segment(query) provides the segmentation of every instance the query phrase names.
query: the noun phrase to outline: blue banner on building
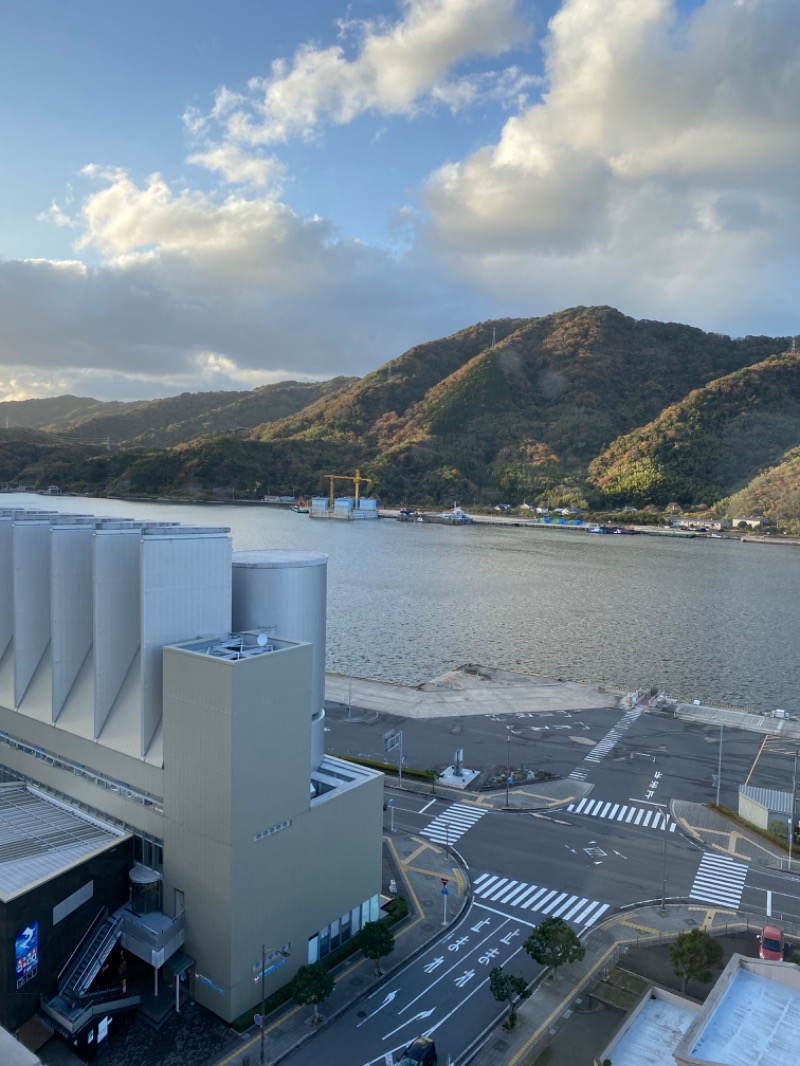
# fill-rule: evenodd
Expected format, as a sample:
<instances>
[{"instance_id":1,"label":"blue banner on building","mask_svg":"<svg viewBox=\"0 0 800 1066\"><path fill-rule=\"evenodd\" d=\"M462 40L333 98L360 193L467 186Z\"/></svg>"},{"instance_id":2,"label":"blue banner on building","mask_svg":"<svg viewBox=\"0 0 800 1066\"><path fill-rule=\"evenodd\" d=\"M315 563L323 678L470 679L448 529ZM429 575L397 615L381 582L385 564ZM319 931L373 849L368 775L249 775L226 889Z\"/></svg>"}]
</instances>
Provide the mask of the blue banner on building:
<instances>
[{"instance_id":1,"label":"blue banner on building","mask_svg":"<svg viewBox=\"0 0 800 1066\"><path fill-rule=\"evenodd\" d=\"M38 922L34 922L15 937L16 986L17 990L30 980L35 977L38 971Z\"/></svg>"}]
</instances>

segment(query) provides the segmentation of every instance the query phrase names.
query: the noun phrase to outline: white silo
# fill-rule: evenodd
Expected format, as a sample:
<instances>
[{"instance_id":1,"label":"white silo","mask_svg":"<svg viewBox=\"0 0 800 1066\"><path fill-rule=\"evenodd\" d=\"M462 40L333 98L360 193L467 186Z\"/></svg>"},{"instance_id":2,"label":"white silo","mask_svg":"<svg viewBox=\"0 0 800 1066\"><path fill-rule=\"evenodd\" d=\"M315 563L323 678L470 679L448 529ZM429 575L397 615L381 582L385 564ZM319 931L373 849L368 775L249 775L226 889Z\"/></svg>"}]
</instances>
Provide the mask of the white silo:
<instances>
[{"instance_id":1,"label":"white silo","mask_svg":"<svg viewBox=\"0 0 800 1066\"><path fill-rule=\"evenodd\" d=\"M313 646L312 669L312 703L309 709L312 723L311 751L312 755L312 769L318 769L324 757L324 713L326 645L327 557L323 552L275 550L238 551L233 553L232 610L233 631L264 629L284 639L310 642Z\"/></svg>"}]
</instances>

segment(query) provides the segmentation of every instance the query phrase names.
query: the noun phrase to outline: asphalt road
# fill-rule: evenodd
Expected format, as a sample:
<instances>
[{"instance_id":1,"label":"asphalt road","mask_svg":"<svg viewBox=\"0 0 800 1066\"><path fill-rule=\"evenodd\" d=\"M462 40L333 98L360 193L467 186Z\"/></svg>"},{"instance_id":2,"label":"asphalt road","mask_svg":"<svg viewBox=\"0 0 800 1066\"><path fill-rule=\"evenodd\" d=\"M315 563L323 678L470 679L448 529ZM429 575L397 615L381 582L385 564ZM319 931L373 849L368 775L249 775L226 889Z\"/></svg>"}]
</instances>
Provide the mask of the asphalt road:
<instances>
[{"instance_id":1,"label":"asphalt road","mask_svg":"<svg viewBox=\"0 0 800 1066\"><path fill-rule=\"evenodd\" d=\"M402 729L409 766L440 769L452 763L455 748L464 748L465 766L499 770L507 764L547 769L565 778L576 773L594 788L568 809L545 812L504 812L453 799L387 789L392 805L385 823L458 851L468 866L475 896L465 920L370 998L352 1008L291 1058L292 1063L384 1066L421 1032L435 1036L441 1062L462 1052L497 1017L499 1009L488 989L488 971L496 964L531 980L538 968L521 948L527 933L546 916L564 917L580 935L621 907L669 896L742 909L800 923L800 877L757 870L688 842L658 811L675 798L706 802L715 798L720 731L660 716L607 710L544 715L412 720L365 714L363 721L347 720L347 709L333 707L327 718L327 751L383 759L383 735L389 728ZM752 734L727 729L723 736L721 801L735 807L739 782L789 789L795 750Z\"/></svg>"}]
</instances>

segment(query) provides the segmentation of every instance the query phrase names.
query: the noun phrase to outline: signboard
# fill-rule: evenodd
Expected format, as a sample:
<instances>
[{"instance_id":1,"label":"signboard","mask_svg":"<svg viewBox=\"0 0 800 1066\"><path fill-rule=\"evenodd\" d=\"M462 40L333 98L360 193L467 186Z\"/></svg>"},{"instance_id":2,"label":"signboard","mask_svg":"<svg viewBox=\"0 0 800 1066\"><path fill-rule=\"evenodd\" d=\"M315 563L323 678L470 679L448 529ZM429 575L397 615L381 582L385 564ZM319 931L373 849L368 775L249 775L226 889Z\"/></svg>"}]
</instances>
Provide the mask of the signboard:
<instances>
[{"instance_id":1,"label":"signboard","mask_svg":"<svg viewBox=\"0 0 800 1066\"><path fill-rule=\"evenodd\" d=\"M263 970L263 976L265 977L276 971L279 968L287 963L288 959L283 957L278 959L273 963ZM261 968L261 964L258 964L254 979L256 982L260 980L262 975Z\"/></svg>"},{"instance_id":2,"label":"signboard","mask_svg":"<svg viewBox=\"0 0 800 1066\"><path fill-rule=\"evenodd\" d=\"M15 966L16 986L17 990L36 976L38 972L38 922L34 922L15 937Z\"/></svg>"},{"instance_id":3,"label":"signboard","mask_svg":"<svg viewBox=\"0 0 800 1066\"><path fill-rule=\"evenodd\" d=\"M384 746L384 751L387 753L399 746L402 742L402 731L390 730L384 734L383 738Z\"/></svg>"}]
</instances>

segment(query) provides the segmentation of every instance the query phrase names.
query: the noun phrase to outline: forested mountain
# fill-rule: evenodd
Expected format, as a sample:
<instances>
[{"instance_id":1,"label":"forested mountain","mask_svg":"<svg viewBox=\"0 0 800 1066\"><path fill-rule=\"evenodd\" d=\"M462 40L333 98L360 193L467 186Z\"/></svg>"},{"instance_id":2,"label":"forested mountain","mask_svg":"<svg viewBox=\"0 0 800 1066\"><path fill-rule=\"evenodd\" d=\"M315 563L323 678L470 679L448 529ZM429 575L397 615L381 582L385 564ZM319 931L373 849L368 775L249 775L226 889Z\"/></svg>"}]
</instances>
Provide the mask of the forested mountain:
<instances>
[{"instance_id":1,"label":"forested mountain","mask_svg":"<svg viewBox=\"0 0 800 1066\"><path fill-rule=\"evenodd\" d=\"M313 386L287 383L247 393L201 394L79 413L46 423L77 440L108 439L136 446L132 451L113 448L93 457L61 455L60 478L45 461L35 470L39 484L63 481L62 487L125 494L229 494L256 498L264 493L326 492L325 474L363 471L387 503L508 502L585 505L601 508L623 504L710 504L738 490L800 444L800 366L787 338L751 337L735 339L678 324L632 319L609 307L573 309L542 317L481 322L446 338L418 345L359 380L337 380Z\"/></svg>"},{"instance_id":2,"label":"forested mountain","mask_svg":"<svg viewBox=\"0 0 800 1066\"><path fill-rule=\"evenodd\" d=\"M283 382L247 391L226 391L191 393L155 400L124 403L114 402L105 403L85 398L65 397L0 403L0 426L42 429L77 442L102 443L115 448L124 447L166 448L204 437L222 434L245 433L255 427L291 416L315 401L352 383L355 379L341 377L317 383Z\"/></svg>"},{"instance_id":3,"label":"forested mountain","mask_svg":"<svg viewBox=\"0 0 800 1066\"><path fill-rule=\"evenodd\" d=\"M787 352L717 379L669 408L648 425L618 439L589 465L589 481L611 503L634 502L662 505L671 500L714 501L744 487L764 469L782 461L785 451L800 442L800 355Z\"/></svg>"}]
</instances>

